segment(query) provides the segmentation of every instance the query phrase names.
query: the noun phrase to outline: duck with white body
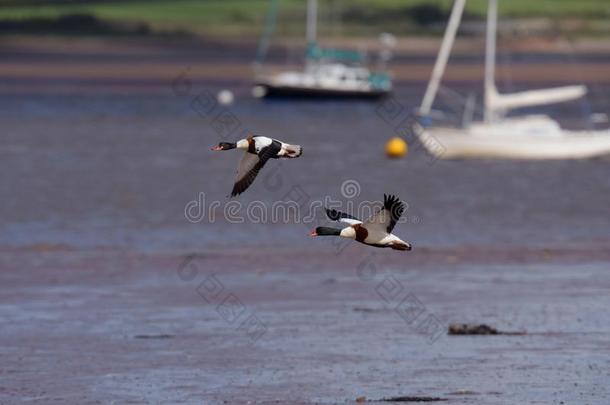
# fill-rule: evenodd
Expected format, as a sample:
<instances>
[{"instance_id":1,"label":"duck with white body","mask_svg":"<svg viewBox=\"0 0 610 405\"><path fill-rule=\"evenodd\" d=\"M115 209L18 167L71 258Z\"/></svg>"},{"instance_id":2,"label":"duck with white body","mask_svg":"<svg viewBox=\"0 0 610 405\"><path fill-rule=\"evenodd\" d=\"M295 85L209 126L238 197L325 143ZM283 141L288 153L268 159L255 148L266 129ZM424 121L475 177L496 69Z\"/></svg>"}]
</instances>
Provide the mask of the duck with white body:
<instances>
[{"instance_id":1,"label":"duck with white body","mask_svg":"<svg viewBox=\"0 0 610 405\"><path fill-rule=\"evenodd\" d=\"M246 152L240 162L234 186L231 193L231 197L236 196L244 192L254 181L259 172L269 159L288 158L297 158L301 156L303 148L299 145L293 145L278 140L263 136L249 136L234 143L228 142L221 142L216 146L211 149L215 151L224 151L234 149L240 149Z\"/></svg>"},{"instance_id":2,"label":"duck with white body","mask_svg":"<svg viewBox=\"0 0 610 405\"><path fill-rule=\"evenodd\" d=\"M327 216L332 220L343 222L350 225L341 229L330 227L318 227L309 234L313 237L320 236L337 236L349 239L352 239L364 244L380 248L390 248L395 250L406 251L411 250L413 246L408 242L404 241L392 233L394 227L404 211L404 205L398 197L384 195L384 206L367 221L362 221L348 214L334 210L326 209Z\"/></svg>"}]
</instances>

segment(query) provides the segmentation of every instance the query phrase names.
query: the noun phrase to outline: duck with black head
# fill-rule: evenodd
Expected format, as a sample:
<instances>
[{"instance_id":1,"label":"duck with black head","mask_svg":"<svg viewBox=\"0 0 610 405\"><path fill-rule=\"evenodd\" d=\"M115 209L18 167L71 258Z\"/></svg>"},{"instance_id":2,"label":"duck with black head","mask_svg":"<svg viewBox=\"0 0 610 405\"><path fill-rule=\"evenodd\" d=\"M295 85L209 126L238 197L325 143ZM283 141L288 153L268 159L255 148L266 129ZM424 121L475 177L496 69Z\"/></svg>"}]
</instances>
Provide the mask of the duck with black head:
<instances>
[{"instance_id":1,"label":"duck with black head","mask_svg":"<svg viewBox=\"0 0 610 405\"><path fill-rule=\"evenodd\" d=\"M234 143L228 142L221 142L216 146L211 149L215 151L224 151L234 149L240 149L244 151L244 155L239 165L236 179L231 193L231 197L237 196L245 191L254 181L259 172L269 159L288 158L299 158L302 154L302 147L299 145L293 145L271 138L263 136L249 136Z\"/></svg>"},{"instance_id":2,"label":"duck with black head","mask_svg":"<svg viewBox=\"0 0 610 405\"><path fill-rule=\"evenodd\" d=\"M384 195L384 202L383 207L379 210L370 218L364 222L348 214L334 210L326 209L327 216L332 220L347 223L349 226L340 229L331 227L318 227L309 234L313 237L322 236L337 236L345 238L352 239L364 244L380 248L389 248L402 251L407 251L412 249L412 245L408 242L402 240L391 232L404 211L404 205L397 196L389 195Z\"/></svg>"}]
</instances>

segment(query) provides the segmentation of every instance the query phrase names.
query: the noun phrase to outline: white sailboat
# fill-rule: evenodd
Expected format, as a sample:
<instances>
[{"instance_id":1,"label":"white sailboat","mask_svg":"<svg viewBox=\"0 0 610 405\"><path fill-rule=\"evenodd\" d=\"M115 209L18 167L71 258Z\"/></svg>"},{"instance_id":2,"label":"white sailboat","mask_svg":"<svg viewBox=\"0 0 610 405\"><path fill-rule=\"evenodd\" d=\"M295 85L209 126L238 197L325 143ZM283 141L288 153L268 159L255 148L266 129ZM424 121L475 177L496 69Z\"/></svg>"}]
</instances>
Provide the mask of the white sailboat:
<instances>
[{"instance_id":1,"label":"white sailboat","mask_svg":"<svg viewBox=\"0 0 610 405\"><path fill-rule=\"evenodd\" d=\"M444 159L459 158L557 159L588 158L610 154L610 130L596 131L591 130L575 131L562 129L557 121L546 115L529 115L514 117L505 117L510 110L521 107L558 103L579 98L586 94L586 87L580 85L528 91L509 94L499 94L495 84L495 66L497 11L497 0L489 0L487 22L484 89L484 116L482 121L466 122L462 128L443 126L431 126L418 128L418 133L422 142L435 157ZM442 78L463 12L465 0L455 0L438 56L424 97L419 112L421 116L428 117Z\"/></svg>"},{"instance_id":2,"label":"white sailboat","mask_svg":"<svg viewBox=\"0 0 610 405\"><path fill-rule=\"evenodd\" d=\"M372 72L360 63L360 56L354 52L339 50L329 50L320 48L317 43L317 0L308 0L307 15L307 44L308 48L304 70L287 71L274 74L258 74L253 92L255 96L260 97L277 95L282 96L298 96L375 98L385 95L391 91L392 85L390 77L384 72Z\"/></svg>"}]
</instances>

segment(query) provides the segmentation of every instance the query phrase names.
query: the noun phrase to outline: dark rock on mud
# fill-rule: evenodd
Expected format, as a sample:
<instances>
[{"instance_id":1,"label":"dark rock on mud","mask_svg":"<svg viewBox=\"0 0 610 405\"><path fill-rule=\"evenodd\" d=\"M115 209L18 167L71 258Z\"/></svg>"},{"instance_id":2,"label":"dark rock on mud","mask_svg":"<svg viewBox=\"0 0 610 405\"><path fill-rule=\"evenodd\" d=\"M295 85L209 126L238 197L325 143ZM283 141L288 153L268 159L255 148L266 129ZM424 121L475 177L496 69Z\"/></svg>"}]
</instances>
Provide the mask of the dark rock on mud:
<instances>
[{"instance_id":1,"label":"dark rock on mud","mask_svg":"<svg viewBox=\"0 0 610 405\"><path fill-rule=\"evenodd\" d=\"M137 339L167 339L175 337L174 335L168 334L162 334L152 335L143 334L139 335L135 335L134 338Z\"/></svg>"},{"instance_id":2,"label":"dark rock on mud","mask_svg":"<svg viewBox=\"0 0 610 405\"><path fill-rule=\"evenodd\" d=\"M438 397L420 396L398 396L394 397L384 398L379 401L384 402L428 402L447 401L447 399Z\"/></svg>"},{"instance_id":3,"label":"dark rock on mud","mask_svg":"<svg viewBox=\"0 0 610 405\"><path fill-rule=\"evenodd\" d=\"M485 324L450 324L448 332L449 335L496 335L499 333L496 329Z\"/></svg>"},{"instance_id":4,"label":"dark rock on mud","mask_svg":"<svg viewBox=\"0 0 610 405\"><path fill-rule=\"evenodd\" d=\"M448 335L525 335L527 332L519 331L499 331L496 329L485 324L459 324L450 324L448 330Z\"/></svg>"}]
</instances>

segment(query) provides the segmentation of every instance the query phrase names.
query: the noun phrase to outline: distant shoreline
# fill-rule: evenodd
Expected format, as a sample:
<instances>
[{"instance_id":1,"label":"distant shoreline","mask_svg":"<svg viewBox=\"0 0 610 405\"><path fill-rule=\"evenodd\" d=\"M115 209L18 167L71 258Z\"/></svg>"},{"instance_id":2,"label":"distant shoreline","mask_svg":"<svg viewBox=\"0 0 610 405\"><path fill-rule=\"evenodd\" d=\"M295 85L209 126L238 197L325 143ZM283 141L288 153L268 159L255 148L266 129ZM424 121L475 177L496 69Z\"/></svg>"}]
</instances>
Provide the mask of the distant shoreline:
<instances>
[{"instance_id":1,"label":"distant shoreline","mask_svg":"<svg viewBox=\"0 0 610 405\"><path fill-rule=\"evenodd\" d=\"M304 1L282 1L273 13L268 0L225 0L221 2L209 1L177 0L167 1L117 0L34 0L24 1L0 0L0 35L13 34L62 35L75 37L84 35L119 36L189 36L214 35L233 38L258 38L274 19L273 30L275 38L303 38L305 30L306 8ZM352 0L348 2L322 2L318 8L318 33L323 37L375 37L384 31L403 36L441 36L449 15L452 1L388 0L377 2L361 0ZM559 35L573 37L601 37L610 35L610 4L604 1L588 0L575 1L571 0L504 0L499 2L499 32L526 38L534 36L550 38ZM460 31L464 33L477 35L485 28L486 2L467 2Z\"/></svg>"},{"instance_id":2,"label":"distant shoreline","mask_svg":"<svg viewBox=\"0 0 610 405\"><path fill-rule=\"evenodd\" d=\"M172 39L154 40L143 38L42 38L22 36L12 36L0 39L0 93L8 94L53 93L127 92L159 94L170 93L171 81L188 68L190 78L196 83L206 83L207 87L225 86L229 83L247 93L254 76L253 64L256 53L256 40L244 42L214 38L200 39ZM504 81L523 86L537 84L610 83L610 43L598 40L556 41L534 39L526 41L499 41L499 49L502 55L513 55L499 60L497 75L500 84ZM439 44L440 38L421 38L406 37L398 39L394 57L389 66L397 86L419 83L423 86L428 80ZM457 41L445 77L445 82L480 84L483 73L483 39L464 38ZM264 64L264 68L270 71L302 66L303 42L290 40L274 45ZM347 39L325 43L332 46L368 47L371 56L370 61L374 67L375 41Z\"/></svg>"}]
</instances>

